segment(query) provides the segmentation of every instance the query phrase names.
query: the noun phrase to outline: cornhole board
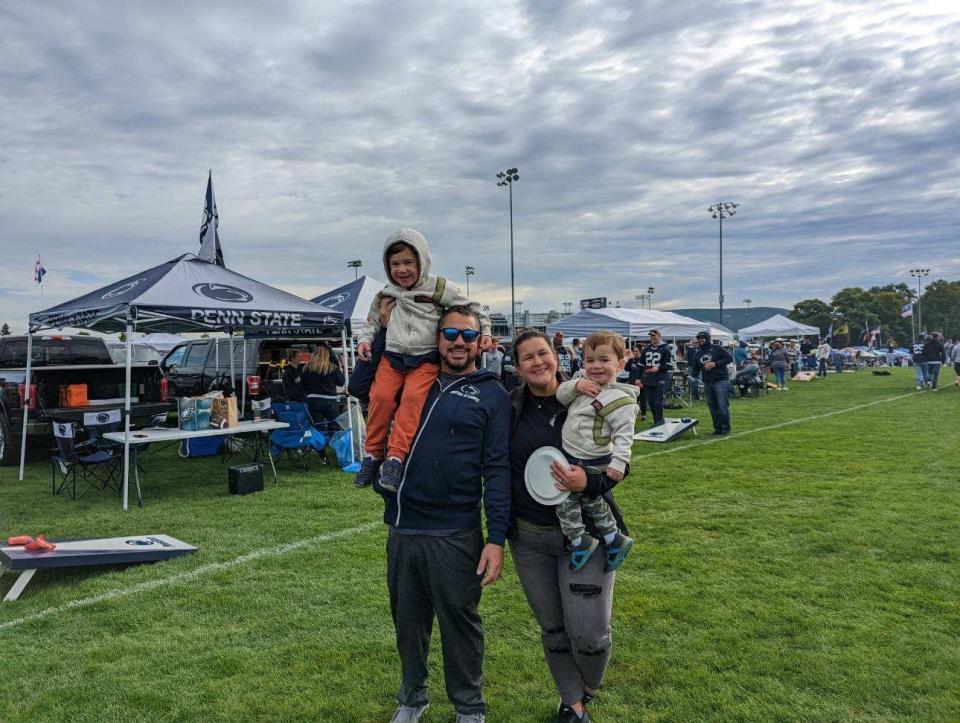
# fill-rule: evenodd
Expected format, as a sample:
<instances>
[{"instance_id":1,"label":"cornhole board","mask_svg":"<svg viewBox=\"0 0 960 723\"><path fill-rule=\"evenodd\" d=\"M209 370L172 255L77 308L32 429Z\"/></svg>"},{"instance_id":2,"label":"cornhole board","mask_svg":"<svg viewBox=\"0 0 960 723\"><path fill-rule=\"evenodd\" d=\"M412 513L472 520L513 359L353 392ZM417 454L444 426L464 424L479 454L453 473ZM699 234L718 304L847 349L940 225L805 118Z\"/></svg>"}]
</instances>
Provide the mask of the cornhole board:
<instances>
[{"instance_id":1,"label":"cornhole board","mask_svg":"<svg viewBox=\"0 0 960 723\"><path fill-rule=\"evenodd\" d=\"M3 601L15 601L38 570L98 565L108 565L150 562L168 559L197 551L196 547L162 534L121 537L84 539L64 541L50 540L56 544L56 549L50 552L29 552L22 546L0 546L0 576L7 570L21 573L5 597Z\"/></svg>"},{"instance_id":2,"label":"cornhole board","mask_svg":"<svg viewBox=\"0 0 960 723\"><path fill-rule=\"evenodd\" d=\"M683 418L665 418L664 423L634 435L634 441L642 441L662 443L670 441L690 430L696 434L697 419L685 417Z\"/></svg>"}]
</instances>

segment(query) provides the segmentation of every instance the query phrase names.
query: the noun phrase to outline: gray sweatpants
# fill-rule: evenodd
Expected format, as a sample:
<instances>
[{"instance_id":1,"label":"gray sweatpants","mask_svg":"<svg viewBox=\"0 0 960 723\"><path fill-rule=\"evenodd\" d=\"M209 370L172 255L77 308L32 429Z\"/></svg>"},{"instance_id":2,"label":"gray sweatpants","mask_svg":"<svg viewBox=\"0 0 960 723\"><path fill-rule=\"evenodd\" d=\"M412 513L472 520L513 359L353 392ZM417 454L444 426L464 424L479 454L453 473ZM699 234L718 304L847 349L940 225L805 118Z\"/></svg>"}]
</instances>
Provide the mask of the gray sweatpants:
<instances>
[{"instance_id":1,"label":"gray sweatpants","mask_svg":"<svg viewBox=\"0 0 960 723\"><path fill-rule=\"evenodd\" d=\"M476 572L483 546L481 529L462 531L449 536L409 535L397 533L391 526L387 542L387 579L398 650L402 668L402 681L396 697L401 705L416 707L427 703L427 666L434 615L438 620L442 647L444 674L448 698L459 713L485 713L485 703L482 693L482 672L484 637L478 606L481 596L480 577Z\"/></svg>"},{"instance_id":2,"label":"gray sweatpants","mask_svg":"<svg viewBox=\"0 0 960 723\"><path fill-rule=\"evenodd\" d=\"M528 602L540 626L544 655L562 701L569 705L581 700L585 686L595 690L601 686L611 653L611 618L615 572L604 573L605 556L595 554L583 569L574 573L569 570L569 554L565 547L563 534L559 528L538 528L520 520L517 533L509 542L516 570Z\"/></svg>"}]
</instances>

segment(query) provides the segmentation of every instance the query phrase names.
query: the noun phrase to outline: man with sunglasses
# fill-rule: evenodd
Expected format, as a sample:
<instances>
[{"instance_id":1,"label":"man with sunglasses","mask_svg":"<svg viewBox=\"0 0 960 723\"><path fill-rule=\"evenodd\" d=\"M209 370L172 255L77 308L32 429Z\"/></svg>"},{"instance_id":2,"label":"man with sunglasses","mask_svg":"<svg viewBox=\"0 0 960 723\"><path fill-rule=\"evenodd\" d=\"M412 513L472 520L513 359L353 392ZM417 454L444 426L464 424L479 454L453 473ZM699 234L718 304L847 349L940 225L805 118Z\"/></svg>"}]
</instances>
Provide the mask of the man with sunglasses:
<instances>
[{"instance_id":1,"label":"man with sunglasses","mask_svg":"<svg viewBox=\"0 0 960 723\"><path fill-rule=\"evenodd\" d=\"M376 482L375 489L385 498L385 523L389 526L387 548L387 578L402 676L393 723L418 722L427 706L427 660L434 616L439 622L447 693L461 723L484 721L485 703L482 692L483 633L478 607L482 589L500 578L503 562L503 546L509 522L511 485L509 461L510 401L495 374L477 367L480 333L479 319L469 307L454 305L441 314L437 333L441 372L428 395L400 483L395 494ZM487 539L483 541L480 515L481 503L486 517Z\"/></svg>"}]
</instances>

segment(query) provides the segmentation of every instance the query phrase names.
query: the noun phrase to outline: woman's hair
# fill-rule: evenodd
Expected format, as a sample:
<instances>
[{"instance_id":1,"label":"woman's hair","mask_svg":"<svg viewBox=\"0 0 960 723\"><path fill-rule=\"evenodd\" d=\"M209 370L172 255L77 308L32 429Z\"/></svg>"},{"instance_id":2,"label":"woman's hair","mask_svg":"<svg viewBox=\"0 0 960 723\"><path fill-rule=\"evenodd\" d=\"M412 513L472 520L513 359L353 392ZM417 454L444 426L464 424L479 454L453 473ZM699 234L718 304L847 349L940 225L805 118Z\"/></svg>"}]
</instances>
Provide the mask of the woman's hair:
<instances>
[{"instance_id":1,"label":"woman's hair","mask_svg":"<svg viewBox=\"0 0 960 723\"><path fill-rule=\"evenodd\" d=\"M518 350L520 345L532 339L537 338L544 340L551 349L554 349L552 341L545 333L533 328L519 330L513 343L513 357L516 362L518 358Z\"/></svg>"},{"instance_id":2,"label":"woman's hair","mask_svg":"<svg viewBox=\"0 0 960 723\"><path fill-rule=\"evenodd\" d=\"M332 360L329 346L322 344L316 348L307 365L308 372L320 375L326 375L332 372L335 366Z\"/></svg>"}]
</instances>

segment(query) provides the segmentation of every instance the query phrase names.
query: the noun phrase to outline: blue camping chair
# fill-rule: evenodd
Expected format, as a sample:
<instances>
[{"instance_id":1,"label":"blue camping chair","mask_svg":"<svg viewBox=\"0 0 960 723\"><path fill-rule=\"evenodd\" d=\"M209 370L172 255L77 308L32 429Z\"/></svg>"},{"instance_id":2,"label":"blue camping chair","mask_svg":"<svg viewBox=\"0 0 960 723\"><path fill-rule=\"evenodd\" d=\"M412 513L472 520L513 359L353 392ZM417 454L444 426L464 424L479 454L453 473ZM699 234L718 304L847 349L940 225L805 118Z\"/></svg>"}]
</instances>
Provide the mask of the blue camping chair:
<instances>
[{"instance_id":1,"label":"blue camping chair","mask_svg":"<svg viewBox=\"0 0 960 723\"><path fill-rule=\"evenodd\" d=\"M272 407L275 418L279 421L287 423L290 427L280 430L273 430L270 435L270 453L276 463L281 456L286 456L292 463L305 471L308 469L307 456L311 449L315 450L322 461L326 464L325 449L328 436L316 429L306 405L301 402L291 402L287 403L273 402Z\"/></svg>"}]
</instances>

